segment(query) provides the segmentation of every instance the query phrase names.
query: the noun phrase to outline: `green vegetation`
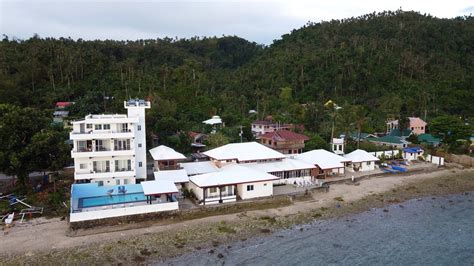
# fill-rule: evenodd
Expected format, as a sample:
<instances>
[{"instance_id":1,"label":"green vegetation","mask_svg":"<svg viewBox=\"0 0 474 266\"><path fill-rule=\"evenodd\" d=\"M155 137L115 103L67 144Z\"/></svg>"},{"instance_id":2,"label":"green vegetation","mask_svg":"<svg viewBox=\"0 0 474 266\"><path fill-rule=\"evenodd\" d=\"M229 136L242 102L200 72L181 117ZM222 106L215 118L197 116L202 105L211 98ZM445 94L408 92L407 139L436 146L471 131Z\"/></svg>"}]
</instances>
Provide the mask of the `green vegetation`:
<instances>
[{"instance_id":1,"label":"green vegetation","mask_svg":"<svg viewBox=\"0 0 474 266\"><path fill-rule=\"evenodd\" d=\"M89 113L124 113L122 101L132 97L146 98L152 101L152 106L147 115L147 134L157 136L160 142L186 153L190 152L188 131L210 131L201 122L217 114L225 121L225 127L221 130L222 136L209 139L211 146L240 140L239 126L243 126L243 141L251 140L250 123L271 114L275 120L285 123L302 123L312 139L309 143L314 147L325 147L331 135L332 125L334 121L334 135L350 132L384 132L386 117L404 118L408 116L419 116L435 125L444 123L440 116L456 116L459 121L473 123L474 111L473 76L474 54L471 47L474 42L474 20L472 16L443 19L400 10L395 12L374 13L355 18L308 24L283 36L271 45L263 46L234 36L175 40L170 38L129 41L92 41L33 37L27 40L10 39L6 35L0 43L0 92L1 118L0 171L24 177L27 170L55 169L51 162L42 162L29 165L28 159L42 151L42 146L57 141L57 130L49 126L55 101L73 101L77 103L70 108L70 116L79 118ZM466 145L457 145L450 136L444 140L450 147L449 151L464 152ZM457 138L466 139L474 131L471 126L454 134ZM329 99L342 108L336 111L323 107ZM433 130L435 137L447 137L445 129ZM62 154L62 146L46 153ZM36 147L27 148L32 140L40 142ZM258 114L248 114L250 109L258 110ZM355 148L363 144L354 143Z\"/></svg>"}]
</instances>

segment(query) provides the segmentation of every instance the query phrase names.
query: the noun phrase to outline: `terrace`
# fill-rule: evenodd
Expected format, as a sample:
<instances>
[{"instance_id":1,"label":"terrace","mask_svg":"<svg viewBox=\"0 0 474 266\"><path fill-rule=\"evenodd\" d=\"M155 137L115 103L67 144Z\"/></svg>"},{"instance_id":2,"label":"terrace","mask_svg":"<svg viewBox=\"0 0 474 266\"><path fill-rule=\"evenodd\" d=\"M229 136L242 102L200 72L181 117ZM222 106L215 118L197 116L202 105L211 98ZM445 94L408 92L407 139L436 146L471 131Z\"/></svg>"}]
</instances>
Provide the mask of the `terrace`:
<instances>
[{"instance_id":1,"label":"terrace","mask_svg":"<svg viewBox=\"0 0 474 266\"><path fill-rule=\"evenodd\" d=\"M73 222L114 217L155 212L177 210L178 208L178 202L176 199L177 189L172 187L167 184L151 188L152 193L145 191L142 184L134 184L118 186L99 186L95 183L72 185L71 198L70 222ZM158 189L164 187L166 191Z\"/></svg>"}]
</instances>

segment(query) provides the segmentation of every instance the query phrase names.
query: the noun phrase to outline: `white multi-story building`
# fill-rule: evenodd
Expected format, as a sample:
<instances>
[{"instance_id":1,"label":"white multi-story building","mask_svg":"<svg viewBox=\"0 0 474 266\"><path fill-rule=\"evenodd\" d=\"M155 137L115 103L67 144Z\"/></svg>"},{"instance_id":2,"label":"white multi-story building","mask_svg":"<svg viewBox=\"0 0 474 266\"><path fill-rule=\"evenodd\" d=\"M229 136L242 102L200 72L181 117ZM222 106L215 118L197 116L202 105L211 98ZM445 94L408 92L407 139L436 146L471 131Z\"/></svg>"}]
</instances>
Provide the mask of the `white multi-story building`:
<instances>
[{"instance_id":1,"label":"white multi-story building","mask_svg":"<svg viewBox=\"0 0 474 266\"><path fill-rule=\"evenodd\" d=\"M124 102L124 107L128 110L128 115L120 114L114 114L90 115L86 116L84 120L72 122L73 128L69 138L73 141L73 149L70 156L74 159L75 171L75 179L76 183L83 183L94 182L100 185L112 185L133 184L140 180L146 180L147 171L146 152L145 109L150 108L150 102L142 100L132 100Z\"/></svg>"}]
</instances>

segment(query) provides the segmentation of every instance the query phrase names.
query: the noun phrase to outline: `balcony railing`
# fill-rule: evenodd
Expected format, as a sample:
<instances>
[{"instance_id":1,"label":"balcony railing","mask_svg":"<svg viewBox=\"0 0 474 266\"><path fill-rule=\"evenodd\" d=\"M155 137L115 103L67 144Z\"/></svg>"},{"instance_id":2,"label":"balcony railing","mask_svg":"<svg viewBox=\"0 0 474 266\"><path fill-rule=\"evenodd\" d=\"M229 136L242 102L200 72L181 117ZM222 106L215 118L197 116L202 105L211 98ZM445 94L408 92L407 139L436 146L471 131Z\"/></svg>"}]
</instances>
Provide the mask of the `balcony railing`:
<instances>
[{"instance_id":1,"label":"balcony railing","mask_svg":"<svg viewBox=\"0 0 474 266\"><path fill-rule=\"evenodd\" d=\"M108 173L110 172L110 168L108 167L104 169L95 168L93 169L93 173Z\"/></svg>"},{"instance_id":2,"label":"balcony railing","mask_svg":"<svg viewBox=\"0 0 474 266\"><path fill-rule=\"evenodd\" d=\"M115 168L115 172L121 172L132 171L131 167L127 168Z\"/></svg>"},{"instance_id":3,"label":"balcony railing","mask_svg":"<svg viewBox=\"0 0 474 266\"><path fill-rule=\"evenodd\" d=\"M129 133L133 131L130 129L120 129L118 130L87 130L78 132L76 131L72 131L71 134L100 134L121 133Z\"/></svg>"}]
</instances>

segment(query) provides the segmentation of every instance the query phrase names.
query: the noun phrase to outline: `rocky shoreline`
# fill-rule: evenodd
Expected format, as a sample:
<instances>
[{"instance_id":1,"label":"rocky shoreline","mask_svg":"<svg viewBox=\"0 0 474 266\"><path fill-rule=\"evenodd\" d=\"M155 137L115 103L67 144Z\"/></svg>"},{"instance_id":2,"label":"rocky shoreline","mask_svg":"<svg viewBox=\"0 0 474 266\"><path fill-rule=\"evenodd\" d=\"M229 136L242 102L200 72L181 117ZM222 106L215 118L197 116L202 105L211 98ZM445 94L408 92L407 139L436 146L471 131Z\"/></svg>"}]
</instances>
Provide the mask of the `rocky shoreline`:
<instances>
[{"instance_id":1,"label":"rocky shoreline","mask_svg":"<svg viewBox=\"0 0 474 266\"><path fill-rule=\"evenodd\" d=\"M178 224L168 230L160 232L151 232L112 241L105 241L71 248L59 249L53 249L48 252L33 253L28 251L23 255L4 256L1 260L8 265L31 264L52 264L57 262L71 264L90 264L115 263L138 264L152 261L158 262L196 250L206 250L209 256L224 256L216 251L216 247L232 248L231 243L244 242L248 239L311 222L317 219L327 219L341 217L366 211L372 208L380 208L392 204L401 204L410 199L428 196L437 196L462 193L474 191L474 171L443 170L442 176L418 180L397 186L381 193L372 193L368 190L366 196L356 200L347 200L342 196L333 198L322 203L314 199L304 200L304 208L298 208L298 212L284 215L273 214L272 210L244 212L233 215L215 217L215 222L208 221ZM357 186L359 183L349 183L344 185ZM295 207L300 203L294 202Z\"/></svg>"}]
</instances>

